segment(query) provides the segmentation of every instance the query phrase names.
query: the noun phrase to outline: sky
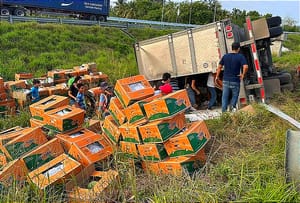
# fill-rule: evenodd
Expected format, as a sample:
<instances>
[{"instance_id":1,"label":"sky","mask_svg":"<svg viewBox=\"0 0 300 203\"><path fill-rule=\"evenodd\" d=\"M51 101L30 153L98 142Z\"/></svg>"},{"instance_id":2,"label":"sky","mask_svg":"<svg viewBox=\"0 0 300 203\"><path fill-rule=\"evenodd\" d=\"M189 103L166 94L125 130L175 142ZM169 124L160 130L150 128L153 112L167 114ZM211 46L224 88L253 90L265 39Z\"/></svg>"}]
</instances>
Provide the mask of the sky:
<instances>
[{"instance_id":1,"label":"sky","mask_svg":"<svg viewBox=\"0 0 300 203\"><path fill-rule=\"evenodd\" d=\"M256 11L261 14L263 15L269 13L273 15L271 16L279 16L283 19L288 17L293 19L294 20L295 20L297 25L300 25L300 0L290 0L286 1L268 0L261 1L255 0L219 0L221 4L223 9L230 11L234 8L240 9L241 10L252 11Z\"/></svg>"}]
</instances>

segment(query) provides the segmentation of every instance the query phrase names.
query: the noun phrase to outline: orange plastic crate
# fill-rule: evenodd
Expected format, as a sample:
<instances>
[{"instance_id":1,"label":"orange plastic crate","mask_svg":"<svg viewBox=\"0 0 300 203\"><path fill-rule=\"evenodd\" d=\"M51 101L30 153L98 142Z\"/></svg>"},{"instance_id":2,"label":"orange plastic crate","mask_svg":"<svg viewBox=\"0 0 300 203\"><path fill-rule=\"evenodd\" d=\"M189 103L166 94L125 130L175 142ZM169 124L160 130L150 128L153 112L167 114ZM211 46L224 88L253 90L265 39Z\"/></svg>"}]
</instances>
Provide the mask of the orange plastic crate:
<instances>
[{"instance_id":1,"label":"orange plastic crate","mask_svg":"<svg viewBox=\"0 0 300 203\"><path fill-rule=\"evenodd\" d=\"M165 159L168 155L165 149L164 148L163 144L155 144L147 143L145 144L141 144L137 145L140 156L142 159L152 161L160 161Z\"/></svg>"},{"instance_id":2,"label":"orange plastic crate","mask_svg":"<svg viewBox=\"0 0 300 203\"><path fill-rule=\"evenodd\" d=\"M120 132L117 123L116 123L111 115L110 115L106 117L105 118L102 128L103 128L103 131L113 143L117 144L119 142L120 138Z\"/></svg>"},{"instance_id":3,"label":"orange plastic crate","mask_svg":"<svg viewBox=\"0 0 300 203\"><path fill-rule=\"evenodd\" d=\"M84 115L85 111L79 108L68 106L64 106L48 111L44 113L45 117L45 127L53 130L59 132L63 132L70 131L79 127L81 127L84 121Z\"/></svg>"},{"instance_id":4,"label":"orange plastic crate","mask_svg":"<svg viewBox=\"0 0 300 203\"><path fill-rule=\"evenodd\" d=\"M203 148L210 138L210 134L206 125L204 121L197 121L190 124L189 124L185 130L172 138L165 142L164 145L170 157L173 157L191 155L196 154L197 152Z\"/></svg>"},{"instance_id":5,"label":"orange plastic crate","mask_svg":"<svg viewBox=\"0 0 300 203\"><path fill-rule=\"evenodd\" d=\"M111 145L105 136L97 134L90 136L78 141L74 143L73 143L68 153L83 165L83 166L87 166L91 164L104 159L111 155L113 151L113 149Z\"/></svg>"},{"instance_id":6,"label":"orange plastic crate","mask_svg":"<svg viewBox=\"0 0 300 203\"><path fill-rule=\"evenodd\" d=\"M137 144L130 142L120 141L120 148L122 152L124 152L125 155L130 158L138 158L139 156L138 150L137 148Z\"/></svg>"},{"instance_id":7,"label":"orange plastic crate","mask_svg":"<svg viewBox=\"0 0 300 203\"><path fill-rule=\"evenodd\" d=\"M27 169L31 171L34 170L39 167L48 162L58 156L64 153L64 151L58 139L56 138L53 139L49 141L32 151L25 155L22 159L26 165Z\"/></svg>"},{"instance_id":8,"label":"orange plastic crate","mask_svg":"<svg viewBox=\"0 0 300 203\"><path fill-rule=\"evenodd\" d=\"M14 138L4 145L4 147L6 150L6 156L10 158L15 159L19 158L23 155L36 148L41 145L42 145L48 141L45 134L42 130L40 126L35 128L30 128L23 134Z\"/></svg>"},{"instance_id":9,"label":"orange plastic crate","mask_svg":"<svg viewBox=\"0 0 300 203\"><path fill-rule=\"evenodd\" d=\"M142 143L141 137L139 131L138 132L138 127L146 123L140 121L139 123L131 124L126 123L120 126L119 125L119 130L121 134L124 141L129 142L137 143Z\"/></svg>"},{"instance_id":10,"label":"orange plastic crate","mask_svg":"<svg viewBox=\"0 0 300 203\"><path fill-rule=\"evenodd\" d=\"M126 117L129 123L134 123L139 121L142 120L146 119L146 115L143 104L153 101L155 99L159 98L163 95L159 94L157 95L152 96L140 101L138 101L127 107L123 110Z\"/></svg>"},{"instance_id":11,"label":"orange plastic crate","mask_svg":"<svg viewBox=\"0 0 300 203\"><path fill-rule=\"evenodd\" d=\"M164 142L179 132L186 126L186 122L185 118L184 113L180 113L176 115L173 118L150 122L144 125L140 126L139 127L139 131L142 138L143 142L148 143L160 143Z\"/></svg>"},{"instance_id":12,"label":"orange plastic crate","mask_svg":"<svg viewBox=\"0 0 300 203\"><path fill-rule=\"evenodd\" d=\"M154 90L150 84L143 75L137 75L135 76L134 76L117 80L116 84L114 89L115 93L120 100L123 106L126 107L135 102L146 98L154 95Z\"/></svg>"},{"instance_id":13,"label":"orange plastic crate","mask_svg":"<svg viewBox=\"0 0 300 203\"><path fill-rule=\"evenodd\" d=\"M168 158L165 160L161 162L159 162L160 173L176 175L181 175L184 173L191 173L203 167L205 163L206 159L206 155L205 154L204 149L201 149L196 155L192 156L184 156L172 158Z\"/></svg>"},{"instance_id":14,"label":"orange plastic crate","mask_svg":"<svg viewBox=\"0 0 300 203\"><path fill-rule=\"evenodd\" d=\"M124 109L120 101L117 97L113 97L110 101L109 107L109 111L111 114L113 118L119 126L120 125L121 125L126 122L127 119L124 113Z\"/></svg>"},{"instance_id":15,"label":"orange plastic crate","mask_svg":"<svg viewBox=\"0 0 300 203\"><path fill-rule=\"evenodd\" d=\"M73 176L79 173L82 169L82 168L81 164L72 158L65 154L62 154L57 157L56 157L47 163L29 173L28 176L29 180L39 187L39 189L43 190L44 189L48 186L53 184L60 183L70 180Z\"/></svg>"},{"instance_id":16,"label":"orange plastic crate","mask_svg":"<svg viewBox=\"0 0 300 203\"><path fill-rule=\"evenodd\" d=\"M85 128L79 128L67 133L65 133L57 134L56 136L60 141L63 147L66 151L69 151L71 147L72 144L76 143L81 140L85 139L88 137L96 135L98 135L92 131L89 130Z\"/></svg>"},{"instance_id":17,"label":"orange plastic crate","mask_svg":"<svg viewBox=\"0 0 300 203\"><path fill-rule=\"evenodd\" d=\"M69 104L69 100L67 97L55 95L54 95L47 97L35 103L30 105L29 107L32 117L38 120L43 121L45 116L44 113L51 110L55 109L59 107L68 105Z\"/></svg>"},{"instance_id":18,"label":"orange plastic crate","mask_svg":"<svg viewBox=\"0 0 300 203\"><path fill-rule=\"evenodd\" d=\"M172 117L178 113L184 112L186 110L191 106L189 98L186 90L180 90L175 92L174 92L164 96L158 99L156 99L151 102L144 104L144 108L148 119L151 121Z\"/></svg>"},{"instance_id":19,"label":"orange plastic crate","mask_svg":"<svg viewBox=\"0 0 300 203\"><path fill-rule=\"evenodd\" d=\"M25 164L22 159L17 159L10 162L6 165L3 168L1 172L0 170L0 182L6 186L10 186L14 181L22 181L22 182L26 180L26 177L28 173L28 169L27 169Z\"/></svg>"}]
</instances>

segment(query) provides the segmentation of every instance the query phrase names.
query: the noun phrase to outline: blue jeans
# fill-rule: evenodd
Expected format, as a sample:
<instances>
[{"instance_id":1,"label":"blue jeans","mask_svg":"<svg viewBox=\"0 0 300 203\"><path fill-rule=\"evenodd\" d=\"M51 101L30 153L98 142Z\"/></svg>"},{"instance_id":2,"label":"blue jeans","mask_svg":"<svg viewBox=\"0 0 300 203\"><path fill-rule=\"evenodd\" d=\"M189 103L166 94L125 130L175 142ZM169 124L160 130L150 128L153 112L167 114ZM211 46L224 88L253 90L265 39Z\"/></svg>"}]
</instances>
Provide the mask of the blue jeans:
<instances>
[{"instance_id":1,"label":"blue jeans","mask_svg":"<svg viewBox=\"0 0 300 203\"><path fill-rule=\"evenodd\" d=\"M210 99L208 104L208 108L212 108L212 105L213 107L216 101L217 97L216 91L214 87L208 87L208 89L210 93Z\"/></svg>"},{"instance_id":2,"label":"blue jeans","mask_svg":"<svg viewBox=\"0 0 300 203\"><path fill-rule=\"evenodd\" d=\"M191 105L192 106L194 106L196 104L195 93L191 87L187 87L189 88L186 88L188 95Z\"/></svg>"},{"instance_id":3,"label":"blue jeans","mask_svg":"<svg viewBox=\"0 0 300 203\"><path fill-rule=\"evenodd\" d=\"M223 81L223 85L222 100L222 112L223 112L227 111L227 107L229 103L229 98L231 92L232 94L232 96L230 104L232 108L236 108L236 105L238 100L240 87L240 83L237 82Z\"/></svg>"}]
</instances>

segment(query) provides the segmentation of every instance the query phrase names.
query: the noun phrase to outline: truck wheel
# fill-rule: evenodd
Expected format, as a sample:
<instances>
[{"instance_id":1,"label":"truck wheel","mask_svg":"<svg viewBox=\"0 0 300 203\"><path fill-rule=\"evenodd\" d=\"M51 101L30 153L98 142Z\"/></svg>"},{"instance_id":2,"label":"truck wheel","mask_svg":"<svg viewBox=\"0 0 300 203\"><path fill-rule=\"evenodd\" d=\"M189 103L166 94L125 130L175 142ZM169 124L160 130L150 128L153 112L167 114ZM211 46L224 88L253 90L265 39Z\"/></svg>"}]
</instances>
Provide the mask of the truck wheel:
<instances>
[{"instance_id":1,"label":"truck wheel","mask_svg":"<svg viewBox=\"0 0 300 203\"><path fill-rule=\"evenodd\" d=\"M93 21L97 21L98 20L96 15L90 15L89 18L89 20Z\"/></svg>"},{"instance_id":2,"label":"truck wheel","mask_svg":"<svg viewBox=\"0 0 300 203\"><path fill-rule=\"evenodd\" d=\"M104 22L106 22L107 21L105 16L99 16L99 21Z\"/></svg>"},{"instance_id":3,"label":"truck wheel","mask_svg":"<svg viewBox=\"0 0 300 203\"><path fill-rule=\"evenodd\" d=\"M284 92L289 91L293 91L294 90L294 86L293 83L288 83L290 84L281 85L280 88L281 86L281 91Z\"/></svg>"},{"instance_id":4,"label":"truck wheel","mask_svg":"<svg viewBox=\"0 0 300 203\"><path fill-rule=\"evenodd\" d=\"M267 23L269 28L279 26L282 22L281 17L279 16L274 16L276 17L271 17L266 19Z\"/></svg>"},{"instance_id":5,"label":"truck wheel","mask_svg":"<svg viewBox=\"0 0 300 203\"><path fill-rule=\"evenodd\" d=\"M0 12L2 16L6 16L10 15L10 10L9 9L4 7L5 8L1 8L0 11Z\"/></svg>"},{"instance_id":6,"label":"truck wheel","mask_svg":"<svg viewBox=\"0 0 300 203\"><path fill-rule=\"evenodd\" d=\"M19 16L25 16L26 14L24 9L22 8L18 8L14 10L14 15Z\"/></svg>"},{"instance_id":7,"label":"truck wheel","mask_svg":"<svg viewBox=\"0 0 300 203\"><path fill-rule=\"evenodd\" d=\"M282 27L278 26L279 27L275 27L269 28L270 38L274 38L280 36L283 32L283 31Z\"/></svg>"}]
</instances>

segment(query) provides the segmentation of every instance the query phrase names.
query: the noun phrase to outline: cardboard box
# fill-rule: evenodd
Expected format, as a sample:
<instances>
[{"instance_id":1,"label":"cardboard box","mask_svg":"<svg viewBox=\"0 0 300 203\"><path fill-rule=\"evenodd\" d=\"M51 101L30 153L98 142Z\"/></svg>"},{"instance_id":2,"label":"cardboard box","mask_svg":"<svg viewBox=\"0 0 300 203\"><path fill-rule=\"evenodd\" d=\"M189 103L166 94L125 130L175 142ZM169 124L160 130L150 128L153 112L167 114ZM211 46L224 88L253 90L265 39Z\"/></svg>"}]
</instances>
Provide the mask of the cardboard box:
<instances>
[{"instance_id":1,"label":"cardboard box","mask_svg":"<svg viewBox=\"0 0 300 203\"><path fill-rule=\"evenodd\" d=\"M62 145L65 150L65 151L69 151L71 147L72 144L76 143L81 140L85 139L90 136L99 135L85 128L78 128L74 130L70 132L57 134L56 136L60 141Z\"/></svg>"},{"instance_id":2,"label":"cardboard box","mask_svg":"<svg viewBox=\"0 0 300 203\"><path fill-rule=\"evenodd\" d=\"M124 107L126 107L135 102L146 98L154 95L154 90L151 86L150 84L143 75L137 75L135 76L134 76L117 80L114 90L114 91L116 95L120 100L120 101Z\"/></svg>"},{"instance_id":3,"label":"cardboard box","mask_svg":"<svg viewBox=\"0 0 300 203\"><path fill-rule=\"evenodd\" d=\"M31 73L16 73L15 75L15 79L16 81L20 80L24 80L31 79L33 78L33 74Z\"/></svg>"},{"instance_id":4,"label":"cardboard box","mask_svg":"<svg viewBox=\"0 0 300 203\"><path fill-rule=\"evenodd\" d=\"M120 147L121 151L125 154L126 157L133 158L137 158L139 157L138 148L137 150L137 145L134 143L130 142L120 141Z\"/></svg>"},{"instance_id":5,"label":"cardboard box","mask_svg":"<svg viewBox=\"0 0 300 203\"><path fill-rule=\"evenodd\" d=\"M19 89L12 92L12 97L19 100L26 101L31 101L30 96L30 90L26 89Z\"/></svg>"},{"instance_id":6,"label":"cardboard box","mask_svg":"<svg viewBox=\"0 0 300 203\"><path fill-rule=\"evenodd\" d=\"M1 151L1 147L0 150L0 168L1 168L7 164L7 160L5 154L4 155Z\"/></svg>"},{"instance_id":7,"label":"cardboard box","mask_svg":"<svg viewBox=\"0 0 300 203\"><path fill-rule=\"evenodd\" d=\"M109 111L113 118L119 126L120 125L121 125L126 122L127 119L125 115L123 109L124 111L124 109L120 101L117 97L112 97L114 98L111 98L109 105Z\"/></svg>"},{"instance_id":8,"label":"cardboard box","mask_svg":"<svg viewBox=\"0 0 300 203\"><path fill-rule=\"evenodd\" d=\"M38 168L48 162L52 160L56 157L64 153L64 151L58 139L56 138L53 139L49 141L32 151L25 155L22 159L26 165L27 169L30 171L34 170Z\"/></svg>"},{"instance_id":9,"label":"cardboard box","mask_svg":"<svg viewBox=\"0 0 300 203\"><path fill-rule=\"evenodd\" d=\"M4 100L0 101L0 112L6 112L8 114L14 114L16 109L16 104L14 99L6 99L8 100Z\"/></svg>"},{"instance_id":10,"label":"cardboard box","mask_svg":"<svg viewBox=\"0 0 300 203\"><path fill-rule=\"evenodd\" d=\"M3 145L4 145L15 138L23 135L27 133L32 131L32 128L22 128L18 126L17 127L11 128L4 131L0 132L0 146Z\"/></svg>"},{"instance_id":11,"label":"cardboard box","mask_svg":"<svg viewBox=\"0 0 300 203\"><path fill-rule=\"evenodd\" d=\"M69 100L67 97L55 95L51 95L51 96L45 98L29 106L30 111L33 118L38 120L43 121L45 116L44 113L51 110L55 109L59 107L65 106L69 104Z\"/></svg>"},{"instance_id":12,"label":"cardboard box","mask_svg":"<svg viewBox=\"0 0 300 203\"><path fill-rule=\"evenodd\" d=\"M42 190L46 188L47 186L58 183L61 183L68 180L73 176L77 174L81 171L82 167L81 164L72 158L65 154L62 154L57 157L56 157L47 163L29 173L28 175L30 180Z\"/></svg>"},{"instance_id":13,"label":"cardboard box","mask_svg":"<svg viewBox=\"0 0 300 203\"><path fill-rule=\"evenodd\" d=\"M143 104L153 101L155 99L159 98L163 95L159 94L157 95L152 96L140 101L138 101L127 107L123 110L124 113L129 123L134 123L139 121L142 120L146 119L146 115Z\"/></svg>"},{"instance_id":14,"label":"cardboard box","mask_svg":"<svg viewBox=\"0 0 300 203\"><path fill-rule=\"evenodd\" d=\"M113 143L117 144L119 141L121 137L119 136L121 135L117 124L114 120L112 116L110 115L106 117L105 118L102 128L103 128L103 131Z\"/></svg>"},{"instance_id":15,"label":"cardboard box","mask_svg":"<svg viewBox=\"0 0 300 203\"><path fill-rule=\"evenodd\" d=\"M151 102L144 104L144 108L149 121L152 121L170 117L174 116L175 114L183 112L188 109L191 105L188 95L186 90L181 90L174 92L164 96L159 99L156 99Z\"/></svg>"},{"instance_id":16,"label":"cardboard box","mask_svg":"<svg viewBox=\"0 0 300 203\"><path fill-rule=\"evenodd\" d=\"M13 181L21 182L22 180L22 182L26 180L26 177L28 173L28 169L27 169L25 164L21 159L17 159L8 163L0 172L0 180L1 184L6 185L4 186L9 186L15 182Z\"/></svg>"},{"instance_id":17,"label":"cardboard box","mask_svg":"<svg viewBox=\"0 0 300 203\"><path fill-rule=\"evenodd\" d=\"M160 169L159 162L147 161L144 160L140 163L142 163L142 167L145 172L155 174L157 175L160 174Z\"/></svg>"},{"instance_id":18,"label":"cardboard box","mask_svg":"<svg viewBox=\"0 0 300 203\"><path fill-rule=\"evenodd\" d=\"M51 129L57 132L63 132L70 131L79 127L81 127L84 121L84 115L85 111L79 108L68 106L62 106L44 113L45 117L45 123L46 123L45 127L49 129Z\"/></svg>"},{"instance_id":19,"label":"cardboard box","mask_svg":"<svg viewBox=\"0 0 300 203\"><path fill-rule=\"evenodd\" d=\"M90 136L76 142L72 144L70 149L68 153L69 154L82 164L83 166L87 166L91 164L104 159L111 155L113 151L113 149L111 145L105 136L97 134Z\"/></svg>"},{"instance_id":20,"label":"cardboard box","mask_svg":"<svg viewBox=\"0 0 300 203\"><path fill-rule=\"evenodd\" d=\"M105 192L109 189L114 190L114 188L112 188L114 184L115 183L119 181L119 176L118 172L114 170L102 171L96 171L94 166L93 164L83 169L80 173L76 175L74 180L69 181L66 185L66 191L68 192L68 196L69 200L79 202L99 201L99 195L101 198L100 194ZM90 189L88 188L91 183L94 183L94 186Z\"/></svg>"},{"instance_id":21,"label":"cardboard box","mask_svg":"<svg viewBox=\"0 0 300 203\"><path fill-rule=\"evenodd\" d=\"M8 81L4 83L4 86L11 91L14 91L20 89L25 89L26 87L26 85L25 80L20 80L18 81Z\"/></svg>"},{"instance_id":22,"label":"cardboard box","mask_svg":"<svg viewBox=\"0 0 300 203\"><path fill-rule=\"evenodd\" d=\"M55 86L48 87L49 95L55 95L68 96L68 89L67 89L65 84L63 83L59 83L61 84L58 84Z\"/></svg>"},{"instance_id":23,"label":"cardboard box","mask_svg":"<svg viewBox=\"0 0 300 203\"><path fill-rule=\"evenodd\" d=\"M167 141L164 144L165 147L170 157L173 157L191 155L196 154L197 152L203 148L210 138L210 134L206 125L204 121L195 121L197 122L193 122L187 126L187 128L177 135L171 138Z\"/></svg>"},{"instance_id":24,"label":"cardboard box","mask_svg":"<svg viewBox=\"0 0 300 203\"><path fill-rule=\"evenodd\" d=\"M185 118L184 113L179 113L172 118L156 121L151 122L139 127L139 131L143 142L148 143L160 143L164 142L179 132L186 126L186 122Z\"/></svg>"},{"instance_id":25,"label":"cardboard box","mask_svg":"<svg viewBox=\"0 0 300 203\"><path fill-rule=\"evenodd\" d=\"M0 91L0 100L4 100L8 99L8 96L5 92L1 93Z\"/></svg>"},{"instance_id":26,"label":"cardboard box","mask_svg":"<svg viewBox=\"0 0 300 203\"><path fill-rule=\"evenodd\" d=\"M129 142L138 143L136 144L142 143L142 140L140 134L138 130L138 127L146 123L142 121L141 121L138 123L132 124L126 123L120 126L119 125L119 130L121 134L124 141Z\"/></svg>"},{"instance_id":27,"label":"cardboard box","mask_svg":"<svg viewBox=\"0 0 300 203\"><path fill-rule=\"evenodd\" d=\"M34 127L32 128L37 127L41 127L45 125L43 122L43 121L33 118L30 118L30 127Z\"/></svg>"},{"instance_id":28,"label":"cardboard box","mask_svg":"<svg viewBox=\"0 0 300 203\"><path fill-rule=\"evenodd\" d=\"M54 80L55 81L63 79L66 79L65 71L63 70L51 70L53 71L48 71L47 76L53 78Z\"/></svg>"},{"instance_id":29,"label":"cardboard box","mask_svg":"<svg viewBox=\"0 0 300 203\"><path fill-rule=\"evenodd\" d=\"M100 120L90 119L89 121L89 125L87 129L96 133L100 133L100 134L102 133L102 129Z\"/></svg>"},{"instance_id":30,"label":"cardboard box","mask_svg":"<svg viewBox=\"0 0 300 203\"><path fill-rule=\"evenodd\" d=\"M163 144L155 144L148 143L144 144L141 144L137 145L140 156L142 159L152 161L160 161L165 159L168 155L165 149Z\"/></svg>"},{"instance_id":31,"label":"cardboard box","mask_svg":"<svg viewBox=\"0 0 300 203\"><path fill-rule=\"evenodd\" d=\"M77 77L78 76L78 72L72 69L66 69L65 72L66 77L68 75L70 75L72 77Z\"/></svg>"},{"instance_id":32,"label":"cardboard box","mask_svg":"<svg viewBox=\"0 0 300 203\"><path fill-rule=\"evenodd\" d=\"M88 69L87 67L76 66L72 68L77 72L78 76L81 76L89 74Z\"/></svg>"},{"instance_id":33,"label":"cardboard box","mask_svg":"<svg viewBox=\"0 0 300 203\"><path fill-rule=\"evenodd\" d=\"M6 150L6 156L10 158L15 159L19 158L23 155L36 148L41 145L42 145L48 141L45 134L40 127L35 127L37 128L30 128L23 134L14 138L4 145L4 147Z\"/></svg>"},{"instance_id":34,"label":"cardboard box","mask_svg":"<svg viewBox=\"0 0 300 203\"><path fill-rule=\"evenodd\" d=\"M168 158L165 160L161 162L159 162L160 173L176 175L181 175L186 172L191 173L203 167L205 163L206 159L206 155L205 154L204 149L202 149L194 156L184 156L172 158Z\"/></svg>"}]
</instances>

